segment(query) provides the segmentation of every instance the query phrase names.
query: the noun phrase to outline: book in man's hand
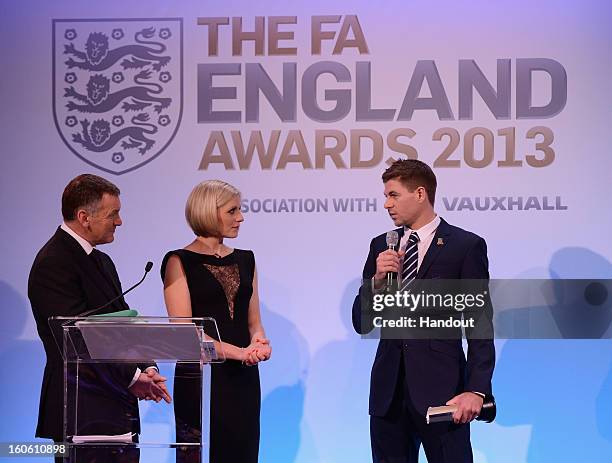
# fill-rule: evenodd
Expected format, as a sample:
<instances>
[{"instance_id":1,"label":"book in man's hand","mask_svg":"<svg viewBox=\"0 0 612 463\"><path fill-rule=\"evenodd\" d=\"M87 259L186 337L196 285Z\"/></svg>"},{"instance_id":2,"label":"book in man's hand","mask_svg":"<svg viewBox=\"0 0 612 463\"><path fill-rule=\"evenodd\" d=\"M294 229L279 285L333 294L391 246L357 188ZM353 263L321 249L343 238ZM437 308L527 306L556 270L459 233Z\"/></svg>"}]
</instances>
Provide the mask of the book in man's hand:
<instances>
[{"instance_id":1,"label":"book in man's hand","mask_svg":"<svg viewBox=\"0 0 612 463\"><path fill-rule=\"evenodd\" d=\"M449 422L453 420L452 416L457 409L457 405L445 405L443 406L431 407L427 408L426 419L427 424L439 422ZM476 420L490 423L496 418L496 405L494 397L491 395L486 395L480 413L476 418Z\"/></svg>"},{"instance_id":2,"label":"book in man's hand","mask_svg":"<svg viewBox=\"0 0 612 463\"><path fill-rule=\"evenodd\" d=\"M448 422L453 420L453 414L457 409L456 405L444 405L446 406L428 407L426 416L426 420L427 424L439 422Z\"/></svg>"},{"instance_id":3,"label":"book in man's hand","mask_svg":"<svg viewBox=\"0 0 612 463\"><path fill-rule=\"evenodd\" d=\"M133 436L136 434L132 432L128 432L128 433L116 435L76 435L72 436L72 442L76 444L89 443L97 443L101 442L112 443L133 443Z\"/></svg>"}]
</instances>

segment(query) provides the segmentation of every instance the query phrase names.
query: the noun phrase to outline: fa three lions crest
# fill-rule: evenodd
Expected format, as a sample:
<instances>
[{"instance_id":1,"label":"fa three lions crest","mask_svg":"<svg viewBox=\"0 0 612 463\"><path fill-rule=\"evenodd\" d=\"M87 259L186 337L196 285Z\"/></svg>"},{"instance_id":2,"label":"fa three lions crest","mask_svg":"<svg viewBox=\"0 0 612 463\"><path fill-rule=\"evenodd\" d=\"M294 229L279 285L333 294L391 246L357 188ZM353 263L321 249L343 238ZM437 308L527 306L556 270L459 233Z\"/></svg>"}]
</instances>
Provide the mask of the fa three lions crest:
<instances>
[{"instance_id":1,"label":"fa three lions crest","mask_svg":"<svg viewBox=\"0 0 612 463\"><path fill-rule=\"evenodd\" d=\"M150 18L94 19L53 19L53 97L54 119L62 140L74 154L84 161L106 172L121 174L134 170L156 158L167 148L175 136L182 117L183 91L183 27L181 18Z\"/></svg>"},{"instance_id":2,"label":"fa three lions crest","mask_svg":"<svg viewBox=\"0 0 612 463\"><path fill-rule=\"evenodd\" d=\"M141 68L151 64L154 70L158 71L170 61L170 56L160 56L168 48L161 42L142 40L154 38L155 28L149 27L136 32L134 40L139 45L126 45L110 50L108 36L103 33L97 32L90 33L86 43L84 52L77 50L72 42L64 46L64 54L73 55L78 61L71 57L65 62L69 69L75 68L91 71L101 71L109 68L122 58L130 55L131 59L124 58L120 65L125 69L134 68Z\"/></svg>"},{"instance_id":3,"label":"fa three lions crest","mask_svg":"<svg viewBox=\"0 0 612 463\"><path fill-rule=\"evenodd\" d=\"M125 111L139 111L153 104L155 112L159 113L171 104L172 99L155 96L163 93L163 87L158 84L145 81L151 76L151 72L145 69L135 76L134 82L140 85L122 89L114 93L110 93L110 79L100 74L92 75L87 84L87 96L77 92L73 86L66 88L64 96L74 99L85 104L77 104L73 101L68 101L66 105L69 111L75 110L79 112L92 113L104 113L114 109L120 102L131 97L131 102L124 102L121 108Z\"/></svg>"},{"instance_id":4,"label":"fa three lions crest","mask_svg":"<svg viewBox=\"0 0 612 463\"><path fill-rule=\"evenodd\" d=\"M80 144L90 151L97 152L102 152L111 149L121 140L128 137L128 141L122 141L120 146L124 149L134 148L139 147L138 151L141 155L147 152L153 145L155 141L146 137L145 134L152 135L159 131L155 125L146 123L150 118L145 112L132 117L131 121L135 126L127 127L111 133L109 121L101 120L96 120L91 125L87 119L81 121L82 132L73 134L73 141Z\"/></svg>"}]
</instances>

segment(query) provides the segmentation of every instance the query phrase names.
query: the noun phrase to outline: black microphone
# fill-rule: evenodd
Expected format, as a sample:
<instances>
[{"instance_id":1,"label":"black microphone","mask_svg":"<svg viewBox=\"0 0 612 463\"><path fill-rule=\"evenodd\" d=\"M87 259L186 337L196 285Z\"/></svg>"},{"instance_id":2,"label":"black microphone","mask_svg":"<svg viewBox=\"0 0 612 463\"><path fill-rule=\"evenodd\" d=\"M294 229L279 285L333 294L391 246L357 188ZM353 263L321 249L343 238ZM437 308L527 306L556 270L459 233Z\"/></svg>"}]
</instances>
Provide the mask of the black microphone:
<instances>
[{"instance_id":1,"label":"black microphone","mask_svg":"<svg viewBox=\"0 0 612 463\"><path fill-rule=\"evenodd\" d=\"M398 244L399 240L399 236L396 230L392 230L387 232L386 237L386 243L389 250L395 250L395 248ZM397 278L397 272L387 272L387 285L390 289L394 277Z\"/></svg>"},{"instance_id":2,"label":"black microphone","mask_svg":"<svg viewBox=\"0 0 612 463\"><path fill-rule=\"evenodd\" d=\"M104 308L108 306L128 293L134 289L142 283L145 279L148 273L152 269L153 265L152 261L148 261L145 266L145 272L143 276L139 282L129 288L121 294L102 305L92 310L87 311L79 315L79 317L85 317L94 314Z\"/></svg>"}]
</instances>

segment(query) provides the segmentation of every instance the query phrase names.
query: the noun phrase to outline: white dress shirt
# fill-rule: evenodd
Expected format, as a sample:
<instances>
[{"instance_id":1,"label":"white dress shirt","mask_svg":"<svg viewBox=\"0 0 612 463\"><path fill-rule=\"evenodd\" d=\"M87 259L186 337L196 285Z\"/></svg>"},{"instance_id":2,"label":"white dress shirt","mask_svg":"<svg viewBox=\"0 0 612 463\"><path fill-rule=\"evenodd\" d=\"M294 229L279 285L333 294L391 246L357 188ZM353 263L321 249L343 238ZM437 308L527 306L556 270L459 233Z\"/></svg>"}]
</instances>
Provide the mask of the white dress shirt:
<instances>
[{"instance_id":1,"label":"white dress shirt","mask_svg":"<svg viewBox=\"0 0 612 463\"><path fill-rule=\"evenodd\" d=\"M88 255L90 255L94 248L88 241L79 235L74 231L64 222L59 227L72 237L79 243L86 253Z\"/></svg>"}]
</instances>

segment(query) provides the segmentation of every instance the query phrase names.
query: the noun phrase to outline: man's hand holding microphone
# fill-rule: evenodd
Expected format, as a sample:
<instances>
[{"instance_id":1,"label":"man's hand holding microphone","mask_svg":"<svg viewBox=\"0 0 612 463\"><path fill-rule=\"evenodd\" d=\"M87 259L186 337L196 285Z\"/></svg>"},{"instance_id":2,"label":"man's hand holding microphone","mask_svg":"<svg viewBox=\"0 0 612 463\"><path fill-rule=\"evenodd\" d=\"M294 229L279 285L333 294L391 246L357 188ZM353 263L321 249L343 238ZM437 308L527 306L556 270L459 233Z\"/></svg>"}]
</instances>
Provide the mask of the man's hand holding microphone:
<instances>
[{"instance_id":1,"label":"man's hand holding microphone","mask_svg":"<svg viewBox=\"0 0 612 463\"><path fill-rule=\"evenodd\" d=\"M399 237L397 232L393 230L386 233L386 242L388 249L377 256L376 263L376 272L374 276L374 289L383 289L383 287L391 288L393 279L397 279L398 271L399 273L401 259L402 259L405 251L396 251L399 241Z\"/></svg>"}]
</instances>

